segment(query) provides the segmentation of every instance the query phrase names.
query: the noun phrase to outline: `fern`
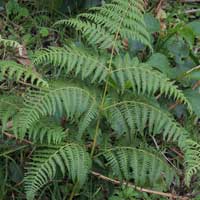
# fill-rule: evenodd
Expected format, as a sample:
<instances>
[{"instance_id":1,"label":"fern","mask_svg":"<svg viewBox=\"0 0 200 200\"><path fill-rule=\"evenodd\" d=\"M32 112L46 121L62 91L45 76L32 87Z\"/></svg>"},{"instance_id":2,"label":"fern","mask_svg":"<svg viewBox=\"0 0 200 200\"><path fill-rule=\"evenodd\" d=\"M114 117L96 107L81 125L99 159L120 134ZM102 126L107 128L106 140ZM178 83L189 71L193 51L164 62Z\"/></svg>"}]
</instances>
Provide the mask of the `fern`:
<instances>
[{"instance_id":1,"label":"fern","mask_svg":"<svg viewBox=\"0 0 200 200\"><path fill-rule=\"evenodd\" d=\"M21 108L23 103L23 99L19 96L11 95L4 95L6 96L1 96L0 101L0 118L2 126L2 131L3 131L7 128L7 124L9 120L13 120L11 119L18 113Z\"/></svg>"},{"instance_id":2,"label":"fern","mask_svg":"<svg viewBox=\"0 0 200 200\"><path fill-rule=\"evenodd\" d=\"M164 94L166 98L167 97L174 97L174 99L186 104L187 105L189 110L192 111L191 103L187 100L182 91L178 90L176 85L175 85L163 74L157 71L152 69L151 66L148 65L144 63L139 63L129 58L130 57L126 55L124 59L118 58L114 63L116 69L111 70L111 77L113 80L115 84L119 86L121 91L124 92L124 91L127 87L127 86L131 87L134 93L149 95L155 95L158 90L160 94Z\"/></svg>"},{"instance_id":3,"label":"fern","mask_svg":"<svg viewBox=\"0 0 200 200\"><path fill-rule=\"evenodd\" d=\"M182 143L182 147L184 151L185 155L184 154L185 164L185 181L187 186L189 186L192 178L193 176L194 175L200 172L200 144L190 139L187 140Z\"/></svg>"},{"instance_id":4,"label":"fern","mask_svg":"<svg viewBox=\"0 0 200 200\"><path fill-rule=\"evenodd\" d=\"M118 57L114 60L112 70L109 70L108 65L107 67L106 57L103 56L102 59L97 55L74 46L72 47L58 48L54 48L40 52L40 55L34 60L35 64L42 64L49 63L55 66L59 66L59 70L64 69L66 74L68 74L73 71L76 77L79 73L82 79L87 79L85 78L91 77L91 83L99 79L99 82L106 81L109 76L111 77L113 83L118 86L120 91L124 92L125 89L131 87L135 93L141 94L154 95L159 92L167 97L173 97L174 99L186 104L189 110L192 110L191 106L189 102L181 91L176 88L178 87L172 83L165 75L159 72L154 70L146 64L142 63L141 64L135 59L131 59L127 55L123 58Z\"/></svg>"},{"instance_id":5,"label":"fern","mask_svg":"<svg viewBox=\"0 0 200 200\"><path fill-rule=\"evenodd\" d=\"M60 144L65 139L66 135L66 133L61 126L52 119L44 119L37 122L36 122L33 124L28 132L29 141L30 140L34 142L34 143L49 144Z\"/></svg>"},{"instance_id":6,"label":"fern","mask_svg":"<svg viewBox=\"0 0 200 200\"><path fill-rule=\"evenodd\" d=\"M107 117L112 127L116 132L120 134L125 133L131 133L133 134L138 132L142 134L147 130L144 129L148 128L148 133L153 135L157 134L162 133L164 139L175 141L182 141L182 137L186 137L188 134L186 130L178 125L172 117L166 112L161 110L156 107L144 102L140 102L131 100L133 101L122 101L118 103L113 104L104 108L107 113Z\"/></svg>"},{"instance_id":7,"label":"fern","mask_svg":"<svg viewBox=\"0 0 200 200\"><path fill-rule=\"evenodd\" d=\"M86 180L91 167L91 159L95 161L94 167L100 169L112 169L108 172L122 181L132 181L137 185L144 186L156 186L164 182L168 190L173 182L178 182L176 171L157 155L156 150L150 152L140 149L141 145L149 147L147 134L154 136L158 134L163 135L163 140L167 140L168 144L177 142L179 147L185 152L185 181L188 186L193 176L199 172L200 153L200 145L189 139L189 132L178 123L168 111L161 108L155 97L160 96L170 98L187 106L190 113L192 113L192 108L189 101L175 83L171 81L163 74L157 71L147 64L135 57L131 58L124 48L123 42L130 39L143 44L151 50L151 40L144 21L144 0L112 0L111 2L100 7L91 8L87 13L79 14L77 18L58 21L55 25L65 25L73 28L84 38L80 45L70 43L63 47L52 47L39 51L32 62L36 65L46 65L48 73L44 73L44 77L50 77L54 80L44 81L39 74L13 61L0 61L0 74L3 81L9 80L26 84L25 88L19 86L16 96L12 95L0 98L0 118L3 132L7 127L8 122L12 122L13 127L9 129L9 134L14 134L17 139L31 140L37 149L27 167L27 172L24 179L27 199L30 200L34 199L40 189L61 174L66 177L75 184L70 197L72 199L77 186L82 187ZM129 147L115 147L120 144L126 145L126 140L120 141L112 138L125 134L138 134L135 143L129 142ZM0 38L0 45L7 47L22 48L17 42ZM90 157L84 148L75 143L76 141L87 146L91 153ZM67 137L68 128L72 133L76 133L75 137ZM54 77L54 70L60 72ZM152 53L147 48L145 53ZM103 153L93 155L100 152L103 148ZM73 138L74 143L68 143ZM148 98L143 100L141 96Z\"/></svg>"},{"instance_id":8,"label":"fern","mask_svg":"<svg viewBox=\"0 0 200 200\"><path fill-rule=\"evenodd\" d=\"M76 144L71 143L67 144L58 146L47 146L38 150L33 157L32 160L29 164L28 171L26 174L25 183L25 187L28 200L33 200L36 193L43 185L47 183L54 178L58 168L64 177L67 171L69 176L75 184L77 181L81 187L85 181L89 170L91 165L91 162L89 156L82 147Z\"/></svg>"},{"instance_id":9,"label":"fern","mask_svg":"<svg viewBox=\"0 0 200 200\"><path fill-rule=\"evenodd\" d=\"M37 86L41 86L46 87L48 86L48 83L41 78L40 75L28 68L26 68L23 66L13 61L0 61L0 75L6 79L8 79L18 81L27 82L29 79L32 85L33 84Z\"/></svg>"},{"instance_id":10,"label":"fern","mask_svg":"<svg viewBox=\"0 0 200 200\"><path fill-rule=\"evenodd\" d=\"M19 113L16 117L14 122L15 126L14 128L17 135L20 133L19 137L24 137L24 135L29 128L31 128L32 124L37 121L42 117L55 115L56 112L66 114L68 118L78 118L83 117L79 124L81 128L79 129L80 135L90 123L94 119L97 114L97 103L94 97L85 89L75 86L67 86L61 82L57 87L54 84L54 88L50 88L49 90L45 90L35 91L31 90L25 99L25 106ZM88 113L85 116L84 113Z\"/></svg>"},{"instance_id":11,"label":"fern","mask_svg":"<svg viewBox=\"0 0 200 200\"><path fill-rule=\"evenodd\" d=\"M42 64L51 64L57 67L59 67L59 70L64 70L66 74L71 73L69 72L74 72L76 76L80 74L82 79L85 79L91 76L92 78L92 82L99 80L99 82L103 80L104 80L107 75L108 71L106 64L106 60L98 55L91 52L92 51L89 52L83 49L84 48L80 48L70 45L72 46L65 46L65 48L53 48L41 51L40 52L39 56L38 56L34 59L34 63L37 65Z\"/></svg>"},{"instance_id":12,"label":"fern","mask_svg":"<svg viewBox=\"0 0 200 200\"><path fill-rule=\"evenodd\" d=\"M115 147L115 148L108 150L107 149L103 155L104 155L108 163L107 164L112 168L112 172L114 176L120 177L122 179L131 180L133 179L136 184L140 185L144 185L145 183L149 183L153 185L155 185L157 181L160 181L165 180L168 187L169 187L175 177L177 177L175 170L174 170L164 161L155 155L146 151L139 149L128 147Z\"/></svg>"},{"instance_id":13,"label":"fern","mask_svg":"<svg viewBox=\"0 0 200 200\"><path fill-rule=\"evenodd\" d=\"M5 39L2 38L0 34L0 45L3 45L5 47L20 48L21 46L17 41Z\"/></svg>"},{"instance_id":14,"label":"fern","mask_svg":"<svg viewBox=\"0 0 200 200\"><path fill-rule=\"evenodd\" d=\"M99 45L100 48L108 48L113 46L117 47L121 47L120 41L124 39L129 38L136 40L150 47L151 49L150 39L149 35L146 29L143 17L143 13L144 9L143 10L144 1L138 1L134 0L126 1L115 0L109 4L105 4L104 6L91 9L91 12L92 13L86 14L80 14L77 19L62 20L57 22L56 25L67 25L72 27L81 32L83 37L85 38L90 45ZM92 11L96 11L94 14Z\"/></svg>"}]
</instances>

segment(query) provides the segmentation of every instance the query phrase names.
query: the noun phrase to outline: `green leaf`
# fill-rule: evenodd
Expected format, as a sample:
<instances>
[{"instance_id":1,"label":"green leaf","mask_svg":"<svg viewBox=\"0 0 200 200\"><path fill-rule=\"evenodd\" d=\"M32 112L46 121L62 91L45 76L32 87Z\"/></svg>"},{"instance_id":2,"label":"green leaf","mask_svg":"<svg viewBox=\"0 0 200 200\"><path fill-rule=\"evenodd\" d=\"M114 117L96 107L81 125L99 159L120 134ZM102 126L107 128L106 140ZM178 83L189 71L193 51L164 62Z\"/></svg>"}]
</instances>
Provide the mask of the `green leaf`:
<instances>
[{"instance_id":1,"label":"green leaf","mask_svg":"<svg viewBox=\"0 0 200 200\"><path fill-rule=\"evenodd\" d=\"M164 54L159 53L155 53L149 58L148 63L148 64L157 69L165 74L169 77L173 76L172 75L172 68L170 67L170 63L168 59Z\"/></svg>"},{"instance_id":2,"label":"green leaf","mask_svg":"<svg viewBox=\"0 0 200 200\"><path fill-rule=\"evenodd\" d=\"M18 183L22 181L23 177L23 173L21 167L14 161L10 163L9 168L9 172L10 178L13 182Z\"/></svg>"},{"instance_id":3,"label":"green leaf","mask_svg":"<svg viewBox=\"0 0 200 200\"><path fill-rule=\"evenodd\" d=\"M46 27L42 27L39 32L42 37L47 37L49 34L49 32L47 28Z\"/></svg>"},{"instance_id":4,"label":"green leaf","mask_svg":"<svg viewBox=\"0 0 200 200\"><path fill-rule=\"evenodd\" d=\"M159 19L157 19L150 13L148 13L144 15L144 20L146 24L147 28L147 30L151 33L159 32L160 30L160 24L158 20Z\"/></svg>"},{"instance_id":5,"label":"green leaf","mask_svg":"<svg viewBox=\"0 0 200 200\"><path fill-rule=\"evenodd\" d=\"M193 30L193 34L194 32L195 36L198 36L199 38L200 34L200 20L191 22L190 23L186 25L189 27Z\"/></svg>"},{"instance_id":6,"label":"green leaf","mask_svg":"<svg viewBox=\"0 0 200 200\"><path fill-rule=\"evenodd\" d=\"M186 77L192 80L200 80L200 70L195 70L197 71L194 71L187 75Z\"/></svg>"},{"instance_id":7,"label":"green leaf","mask_svg":"<svg viewBox=\"0 0 200 200\"><path fill-rule=\"evenodd\" d=\"M19 9L19 13L18 17L27 17L29 14L29 12L27 8L23 7Z\"/></svg>"},{"instance_id":8,"label":"green leaf","mask_svg":"<svg viewBox=\"0 0 200 200\"><path fill-rule=\"evenodd\" d=\"M194 42L195 38L195 34L193 30L192 29L192 28L186 26L181 29L180 30L180 34L186 41L190 46L191 50L192 49Z\"/></svg>"},{"instance_id":9,"label":"green leaf","mask_svg":"<svg viewBox=\"0 0 200 200\"><path fill-rule=\"evenodd\" d=\"M198 116L196 117L200 117L200 106L199 102L200 96L200 92L199 90L195 90L187 89L189 90L185 90L184 93L187 98L190 102L195 114Z\"/></svg>"}]
</instances>

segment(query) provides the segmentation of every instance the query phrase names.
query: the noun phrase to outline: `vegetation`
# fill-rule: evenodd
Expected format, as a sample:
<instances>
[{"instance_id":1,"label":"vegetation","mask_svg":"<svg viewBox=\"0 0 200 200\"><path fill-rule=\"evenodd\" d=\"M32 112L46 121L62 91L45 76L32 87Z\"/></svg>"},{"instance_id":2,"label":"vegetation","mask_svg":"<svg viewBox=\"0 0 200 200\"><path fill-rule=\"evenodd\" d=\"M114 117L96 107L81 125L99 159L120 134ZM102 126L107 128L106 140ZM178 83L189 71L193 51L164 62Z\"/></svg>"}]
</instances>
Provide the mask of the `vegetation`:
<instances>
[{"instance_id":1,"label":"vegetation","mask_svg":"<svg viewBox=\"0 0 200 200\"><path fill-rule=\"evenodd\" d=\"M0 117L1 123L0 146L0 199L54 199L58 200L65 199L96 199L121 200L150 199L199 199L200 167L200 148L199 125L200 111L199 100L200 78L200 38L199 3L192 4L160 1L130 0L95 1L50 1L25 1L9 0L0 4L0 26L1 30L0 45L0 82Z\"/></svg>"}]
</instances>

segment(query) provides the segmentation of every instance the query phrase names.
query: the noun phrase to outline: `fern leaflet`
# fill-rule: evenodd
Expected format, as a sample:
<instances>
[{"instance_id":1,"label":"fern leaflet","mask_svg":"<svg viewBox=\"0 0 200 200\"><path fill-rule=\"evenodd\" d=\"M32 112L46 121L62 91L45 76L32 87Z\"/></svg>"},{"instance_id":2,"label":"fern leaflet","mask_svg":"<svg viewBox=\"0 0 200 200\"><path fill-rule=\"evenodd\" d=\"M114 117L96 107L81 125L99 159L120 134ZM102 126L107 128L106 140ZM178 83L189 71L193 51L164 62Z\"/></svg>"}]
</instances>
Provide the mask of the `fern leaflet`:
<instances>
[{"instance_id":1,"label":"fern leaflet","mask_svg":"<svg viewBox=\"0 0 200 200\"><path fill-rule=\"evenodd\" d=\"M87 175L91 166L91 162L89 156L82 147L76 144L71 143L67 144L58 146L47 146L43 148L42 147L36 152L31 161L27 167L28 171L25 178L25 187L28 200L33 200L36 193L42 186L55 177L57 169L59 169L64 177L68 171L68 175L74 183L78 182L80 186L83 185L87 177Z\"/></svg>"},{"instance_id":2,"label":"fern leaflet","mask_svg":"<svg viewBox=\"0 0 200 200\"><path fill-rule=\"evenodd\" d=\"M94 45L99 45L100 48L108 48L114 46L118 47L122 47L119 42L124 39L130 38L138 41L150 47L151 48L149 33L147 32L143 17L143 10L144 2L135 0L125 1L114 0L109 4L105 4L104 6L91 9L92 12L88 14L80 14L77 19L62 20L57 22L56 24L63 25L67 25L72 27L81 32L83 36L89 44ZM92 11L96 11L94 14ZM115 40L117 36L117 42Z\"/></svg>"},{"instance_id":3,"label":"fern leaflet","mask_svg":"<svg viewBox=\"0 0 200 200\"><path fill-rule=\"evenodd\" d=\"M67 86L63 83L59 83L58 86L53 85L55 86L49 89L37 91L31 90L25 99L24 107L19 113L16 117L14 121L14 128L15 132L18 136L23 138L27 130L31 127L33 123L37 121L42 117L55 115L56 113L65 114L69 118L79 118L83 116L83 119L81 123L79 133L81 134L90 123L94 119L97 114L97 104L95 98L85 89L75 86ZM87 115L83 115L89 110L91 111Z\"/></svg>"},{"instance_id":4,"label":"fern leaflet","mask_svg":"<svg viewBox=\"0 0 200 200\"><path fill-rule=\"evenodd\" d=\"M26 68L23 66L13 61L0 61L0 75L5 78L8 79L25 82L27 82L29 79L31 83L32 84L37 86L48 87L48 83L41 78L40 75L35 72L33 72L30 68Z\"/></svg>"},{"instance_id":5,"label":"fern leaflet","mask_svg":"<svg viewBox=\"0 0 200 200\"><path fill-rule=\"evenodd\" d=\"M149 183L152 185L156 184L156 182L160 180L165 179L167 186L169 187L173 180L176 176L176 172L164 161L155 155L143 150L130 147L115 147L115 148L108 150L106 150L103 154L107 161L109 166L112 168L113 175L120 177L120 179L132 180L133 179L136 184L140 185L144 185L145 183Z\"/></svg>"},{"instance_id":6,"label":"fern leaflet","mask_svg":"<svg viewBox=\"0 0 200 200\"><path fill-rule=\"evenodd\" d=\"M187 131L183 128L181 128L169 114L151 105L144 102L130 101L122 101L109 106L104 108L105 112L107 109L107 117L109 122L110 122L113 129L120 134L125 133L136 133L138 132L142 134L144 133L146 128L148 128L148 134L158 134L162 132L164 139L176 141L182 140L182 137L188 135Z\"/></svg>"}]
</instances>

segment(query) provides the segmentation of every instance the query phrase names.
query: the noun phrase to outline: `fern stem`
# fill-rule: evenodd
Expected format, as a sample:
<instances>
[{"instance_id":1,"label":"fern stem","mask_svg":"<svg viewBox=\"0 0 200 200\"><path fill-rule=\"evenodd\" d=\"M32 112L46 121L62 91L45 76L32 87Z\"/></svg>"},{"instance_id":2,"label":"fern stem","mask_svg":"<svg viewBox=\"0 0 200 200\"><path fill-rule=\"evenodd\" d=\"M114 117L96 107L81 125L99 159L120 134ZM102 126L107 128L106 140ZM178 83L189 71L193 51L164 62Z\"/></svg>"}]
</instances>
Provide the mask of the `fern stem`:
<instances>
[{"instance_id":1,"label":"fern stem","mask_svg":"<svg viewBox=\"0 0 200 200\"><path fill-rule=\"evenodd\" d=\"M25 139L19 139L14 135L7 132L3 132L4 135L11 139L15 139L20 142L31 145L32 145L34 144L30 141Z\"/></svg>"},{"instance_id":2,"label":"fern stem","mask_svg":"<svg viewBox=\"0 0 200 200\"><path fill-rule=\"evenodd\" d=\"M111 71L112 65L112 63L114 55L116 43L119 35L121 26L124 19L127 13L131 6L130 1L129 3L129 7L128 5L126 12L125 10L124 16L122 16L121 20L120 20L118 29L115 35L115 36L111 52L111 54L108 67L108 72L105 85L103 94L102 99L100 105L100 110L103 110L103 106L105 101L107 90L108 92L109 80L109 75L111 74L112 70ZM98 134L99 132L100 118L97 122L95 134L93 143L91 152L91 156L93 156L96 145Z\"/></svg>"},{"instance_id":3,"label":"fern stem","mask_svg":"<svg viewBox=\"0 0 200 200\"><path fill-rule=\"evenodd\" d=\"M76 182L73 187L72 190L69 200L73 200L73 198L75 194L78 184L78 182Z\"/></svg>"},{"instance_id":4,"label":"fern stem","mask_svg":"<svg viewBox=\"0 0 200 200\"><path fill-rule=\"evenodd\" d=\"M96 125L95 134L92 146L91 154L91 158L94 154L94 152L96 145L98 135L100 122L100 118L99 118Z\"/></svg>"}]
</instances>

